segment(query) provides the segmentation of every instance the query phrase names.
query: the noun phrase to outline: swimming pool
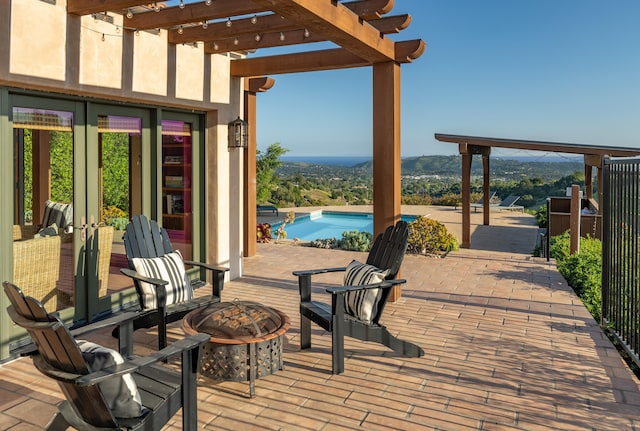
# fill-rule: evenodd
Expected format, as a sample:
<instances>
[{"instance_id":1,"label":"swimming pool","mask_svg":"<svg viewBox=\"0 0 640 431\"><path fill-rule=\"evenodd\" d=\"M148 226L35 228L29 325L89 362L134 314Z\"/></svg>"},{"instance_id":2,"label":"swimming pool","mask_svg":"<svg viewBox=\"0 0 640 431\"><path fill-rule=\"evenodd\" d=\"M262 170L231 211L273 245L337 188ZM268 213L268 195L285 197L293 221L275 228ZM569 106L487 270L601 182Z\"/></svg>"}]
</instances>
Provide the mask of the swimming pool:
<instances>
[{"instance_id":1,"label":"swimming pool","mask_svg":"<svg viewBox=\"0 0 640 431\"><path fill-rule=\"evenodd\" d=\"M288 239L297 238L304 241L312 241L318 239L325 239L332 238L341 239L343 231L356 231L373 233L373 215L368 213L355 213L322 211L318 211L306 216L296 218L294 224L286 224L285 229ZM272 226L273 238L277 237L277 230L281 223L277 223ZM415 220L416 216L403 215L401 218L408 222Z\"/></svg>"}]
</instances>

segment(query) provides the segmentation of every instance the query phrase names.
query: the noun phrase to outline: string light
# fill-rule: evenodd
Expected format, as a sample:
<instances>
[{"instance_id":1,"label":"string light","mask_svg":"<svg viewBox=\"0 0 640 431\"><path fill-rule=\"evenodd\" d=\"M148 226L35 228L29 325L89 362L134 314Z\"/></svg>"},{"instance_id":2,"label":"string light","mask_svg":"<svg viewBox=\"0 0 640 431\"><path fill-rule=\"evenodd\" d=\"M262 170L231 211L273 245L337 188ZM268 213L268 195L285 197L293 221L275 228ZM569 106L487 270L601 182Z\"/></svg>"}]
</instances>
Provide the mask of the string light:
<instances>
[{"instance_id":1,"label":"string light","mask_svg":"<svg viewBox=\"0 0 640 431\"><path fill-rule=\"evenodd\" d=\"M178 29L178 34L183 34L183 27L181 24L180 27Z\"/></svg>"},{"instance_id":2,"label":"string light","mask_svg":"<svg viewBox=\"0 0 640 431\"><path fill-rule=\"evenodd\" d=\"M179 8L182 9L184 9L185 6L184 1L185 0L180 0Z\"/></svg>"},{"instance_id":3,"label":"string light","mask_svg":"<svg viewBox=\"0 0 640 431\"><path fill-rule=\"evenodd\" d=\"M310 34L308 30L308 29L305 28L304 33L304 37L307 38L308 38Z\"/></svg>"},{"instance_id":4,"label":"string light","mask_svg":"<svg viewBox=\"0 0 640 431\"><path fill-rule=\"evenodd\" d=\"M106 34L102 33L101 41L104 42L105 40L105 35Z\"/></svg>"},{"instance_id":5,"label":"string light","mask_svg":"<svg viewBox=\"0 0 640 431\"><path fill-rule=\"evenodd\" d=\"M127 18L130 19L133 17L133 13L130 8L129 10L128 8L126 15Z\"/></svg>"},{"instance_id":6,"label":"string light","mask_svg":"<svg viewBox=\"0 0 640 431\"><path fill-rule=\"evenodd\" d=\"M219 47L217 43L215 42L214 41L213 46L214 50L218 50Z\"/></svg>"},{"instance_id":7,"label":"string light","mask_svg":"<svg viewBox=\"0 0 640 431\"><path fill-rule=\"evenodd\" d=\"M155 12L159 12L160 10L160 6L156 3L158 2L154 2L153 5L153 9L154 7Z\"/></svg>"},{"instance_id":8,"label":"string light","mask_svg":"<svg viewBox=\"0 0 640 431\"><path fill-rule=\"evenodd\" d=\"M238 38L235 38L233 42L235 44L233 45L238 45L239 43L239 42Z\"/></svg>"},{"instance_id":9,"label":"string light","mask_svg":"<svg viewBox=\"0 0 640 431\"><path fill-rule=\"evenodd\" d=\"M207 6L210 6L212 2L212 0L206 0L205 3Z\"/></svg>"},{"instance_id":10,"label":"string light","mask_svg":"<svg viewBox=\"0 0 640 431\"><path fill-rule=\"evenodd\" d=\"M202 23L202 27L203 29L207 29L208 25L207 21L203 21Z\"/></svg>"},{"instance_id":11,"label":"string light","mask_svg":"<svg viewBox=\"0 0 640 431\"><path fill-rule=\"evenodd\" d=\"M226 25L229 29L232 25L232 22L230 16L226 22Z\"/></svg>"},{"instance_id":12,"label":"string light","mask_svg":"<svg viewBox=\"0 0 640 431\"><path fill-rule=\"evenodd\" d=\"M284 41L285 40L285 36L283 32L280 32L280 41Z\"/></svg>"},{"instance_id":13,"label":"string light","mask_svg":"<svg viewBox=\"0 0 640 431\"><path fill-rule=\"evenodd\" d=\"M258 23L257 22L257 15L254 15L251 19L251 23L254 24Z\"/></svg>"},{"instance_id":14,"label":"string light","mask_svg":"<svg viewBox=\"0 0 640 431\"><path fill-rule=\"evenodd\" d=\"M255 41L258 42L261 40L261 36L260 34L256 34L255 37Z\"/></svg>"}]
</instances>

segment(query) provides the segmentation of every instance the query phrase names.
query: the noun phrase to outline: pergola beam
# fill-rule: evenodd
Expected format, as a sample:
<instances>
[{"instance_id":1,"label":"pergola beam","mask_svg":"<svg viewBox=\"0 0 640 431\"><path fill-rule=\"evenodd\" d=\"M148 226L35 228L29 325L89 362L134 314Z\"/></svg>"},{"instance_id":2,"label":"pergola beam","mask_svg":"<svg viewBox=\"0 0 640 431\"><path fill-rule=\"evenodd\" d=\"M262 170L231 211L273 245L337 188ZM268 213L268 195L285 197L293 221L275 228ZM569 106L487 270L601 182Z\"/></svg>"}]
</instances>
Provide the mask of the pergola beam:
<instances>
[{"instance_id":1,"label":"pergola beam","mask_svg":"<svg viewBox=\"0 0 640 431\"><path fill-rule=\"evenodd\" d=\"M373 64L375 63L395 60L394 42L380 34L376 28L364 21L341 3L315 0L252 0L257 4L267 8L293 22L305 23L305 28L314 33L321 35L327 40L331 41Z\"/></svg>"},{"instance_id":2,"label":"pergola beam","mask_svg":"<svg viewBox=\"0 0 640 431\"><path fill-rule=\"evenodd\" d=\"M204 52L208 54L218 54L228 52L239 52L256 50L260 48L271 47L286 46L324 41L324 39L316 35L310 34L305 36L305 30L300 29L279 33L268 33L263 35L259 35L259 40L256 40L256 36L244 36L233 39L226 39L218 41L205 42Z\"/></svg>"},{"instance_id":3,"label":"pergola beam","mask_svg":"<svg viewBox=\"0 0 640 431\"><path fill-rule=\"evenodd\" d=\"M215 41L232 40L249 35L254 39L257 35L260 39L270 34L276 34L280 40L280 33L292 30L300 30L305 32L308 38L311 33L308 28L289 21L276 14L269 14L256 17L234 20L230 26L225 22L209 23L206 29L201 25L169 30L169 43L186 43ZM397 33L410 25L411 19L410 15L405 15L394 16L377 19L370 21L371 25L383 34ZM255 49L272 47L263 40L259 40L259 46L251 47ZM316 34L313 41L321 41L326 40ZM280 46L287 45L286 43L277 43L272 46ZM231 47L230 51L240 49Z\"/></svg>"},{"instance_id":4,"label":"pergola beam","mask_svg":"<svg viewBox=\"0 0 640 431\"><path fill-rule=\"evenodd\" d=\"M326 70L371 66L369 62L342 48L332 49L265 57L256 57L231 61L231 76L245 77ZM412 40L396 43L396 57L394 61L399 64L407 63L420 56L424 51L426 46L422 40Z\"/></svg>"},{"instance_id":5,"label":"pergola beam","mask_svg":"<svg viewBox=\"0 0 640 431\"><path fill-rule=\"evenodd\" d=\"M198 23L211 20L220 19L243 15L256 14L270 10L256 4L251 0L216 0L207 6L205 2L189 4L182 8L177 6L164 9L157 13L152 11L144 13L134 14L133 17L125 21L125 26L133 28L142 29L164 28L187 24Z\"/></svg>"}]
</instances>

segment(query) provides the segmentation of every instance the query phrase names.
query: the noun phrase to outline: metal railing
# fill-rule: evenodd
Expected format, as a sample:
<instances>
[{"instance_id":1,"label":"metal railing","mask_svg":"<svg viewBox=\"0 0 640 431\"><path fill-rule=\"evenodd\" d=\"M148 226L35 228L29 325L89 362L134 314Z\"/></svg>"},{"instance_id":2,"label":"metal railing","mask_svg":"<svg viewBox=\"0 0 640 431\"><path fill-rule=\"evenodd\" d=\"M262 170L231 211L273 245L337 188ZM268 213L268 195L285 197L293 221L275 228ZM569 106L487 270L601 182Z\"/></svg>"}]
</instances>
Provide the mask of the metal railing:
<instances>
[{"instance_id":1,"label":"metal railing","mask_svg":"<svg viewBox=\"0 0 640 431\"><path fill-rule=\"evenodd\" d=\"M640 198L640 159L605 159L603 165L603 243L602 300L602 323L619 342L638 365L640 365Z\"/></svg>"}]
</instances>

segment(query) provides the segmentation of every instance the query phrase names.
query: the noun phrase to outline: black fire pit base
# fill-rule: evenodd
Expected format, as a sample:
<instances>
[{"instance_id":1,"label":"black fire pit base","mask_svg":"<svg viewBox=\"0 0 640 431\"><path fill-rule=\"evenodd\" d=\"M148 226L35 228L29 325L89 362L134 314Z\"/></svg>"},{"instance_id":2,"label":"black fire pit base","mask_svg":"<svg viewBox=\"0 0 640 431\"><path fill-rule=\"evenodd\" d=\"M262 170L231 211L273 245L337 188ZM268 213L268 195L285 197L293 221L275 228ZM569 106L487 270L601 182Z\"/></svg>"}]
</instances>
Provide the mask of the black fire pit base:
<instances>
[{"instance_id":1,"label":"black fire pit base","mask_svg":"<svg viewBox=\"0 0 640 431\"><path fill-rule=\"evenodd\" d=\"M183 328L188 335L199 332L211 334L210 341L204 345L200 362L199 371L202 376L221 381L250 381L250 397L255 397L255 380L283 369L283 354L284 336L290 325L288 316L277 310L257 303L236 301L214 304L202 309L190 312L183 320Z\"/></svg>"}]
</instances>

